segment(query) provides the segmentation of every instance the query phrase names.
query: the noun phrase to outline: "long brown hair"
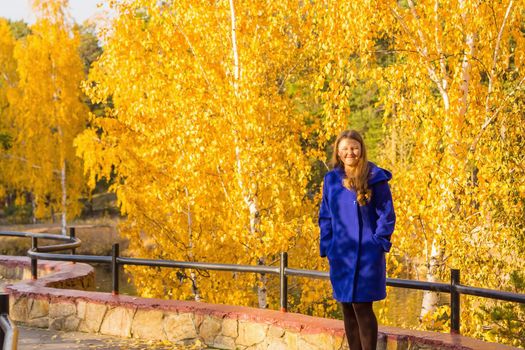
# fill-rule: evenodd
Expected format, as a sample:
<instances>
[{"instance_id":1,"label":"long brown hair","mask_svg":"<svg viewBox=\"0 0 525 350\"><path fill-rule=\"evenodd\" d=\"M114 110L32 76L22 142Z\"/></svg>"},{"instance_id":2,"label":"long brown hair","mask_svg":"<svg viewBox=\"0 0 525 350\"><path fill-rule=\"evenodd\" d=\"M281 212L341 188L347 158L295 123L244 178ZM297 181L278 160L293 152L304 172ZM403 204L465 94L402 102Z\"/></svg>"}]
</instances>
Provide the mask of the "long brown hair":
<instances>
[{"instance_id":1,"label":"long brown hair","mask_svg":"<svg viewBox=\"0 0 525 350\"><path fill-rule=\"evenodd\" d=\"M368 188L369 168L366 149L362 136L355 130L345 130L339 134L334 144L332 160L331 162L333 167L340 167L344 170L344 164L338 154L338 149L340 142L344 139L351 139L359 142L361 149L361 154L357 164L355 173L353 177L348 177L345 171L345 177L343 181L344 186L352 190L356 191L358 204L362 206L367 204L370 200L372 194L370 189Z\"/></svg>"}]
</instances>

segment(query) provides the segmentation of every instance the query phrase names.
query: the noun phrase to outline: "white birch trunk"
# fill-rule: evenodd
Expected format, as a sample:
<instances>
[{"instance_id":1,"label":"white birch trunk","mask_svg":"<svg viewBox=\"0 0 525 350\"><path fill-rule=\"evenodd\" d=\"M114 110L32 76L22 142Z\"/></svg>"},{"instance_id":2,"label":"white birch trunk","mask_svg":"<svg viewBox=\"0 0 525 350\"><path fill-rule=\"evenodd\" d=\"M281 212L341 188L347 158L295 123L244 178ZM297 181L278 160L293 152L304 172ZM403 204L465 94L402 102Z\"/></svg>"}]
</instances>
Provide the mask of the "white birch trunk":
<instances>
[{"instance_id":1,"label":"white birch trunk","mask_svg":"<svg viewBox=\"0 0 525 350\"><path fill-rule=\"evenodd\" d=\"M439 66L440 70L436 70L432 63L428 63L427 70L430 78L436 85L442 99L446 117L447 119L444 126L446 134L451 135L451 125L449 113L450 109L450 100L448 94L448 84L446 67L441 50L441 44L438 37L440 21L437 10L439 6L437 2L435 2L434 10L436 23L435 34L436 47L440 56ZM437 239L441 233L438 227L438 231L432 240L431 247L431 252L429 257L427 257L427 273L426 277L428 281L432 282L436 281L439 267L443 254L443 250L439 245ZM426 314L434 311L437 307L439 299L438 294L434 292L425 291L423 298L420 316L422 317ZM428 49L425 37L421 29L417 29L417 33L422 45L417 50L428 60ZM417 14L416 5L412 0L408 0L408 4L415 20L419 22L419 15Z\"/></svg>"},{"instance_id":2,"label":"white birch trunk","mask_svg":"<svg viewBox=\"0 0 525 350\"><path fill-rule=\"evenodd\" d=\"M440 259L441 255L440 250L436 243L435 237L432 243L431 254L428 260L427 267L426 280L430 282L436 282L437 271L440 263ZM439 301L439 297L437 293L429 291L424 291L421 309L420 314L420 320L428 313L434 312L437 307Z\"/></svg>"},{"instance_id":3,"label":"white birch trunk","mask_svg":"<svg viewBox=\"0 0 525 350\"><path fill-rule=\"evenodd\" d=\"M61 204L62 208L61 219L61 231L62 235L67 235L67 197L66 176L66 164L65 159L62 163L61 174L61 179L62 199Z\"/></svg>"},{"instance_id":4,"label":"white birch trunk","mask_svg":"<svg viewBox=\"0 0 525 350\"><path fill-rule=\"evenodd\" d=\"M193 246L192 221L190 201L188 188L184 186L187 203L187 211L188 233L188 241L189 249L188 256L192 262L194 257L193 254ZM192 285L192 291L194 295L194 300L198 302L201 300L200 292L197 283L197 277L194 271L190 271L190 278Z\"/></svg>"},{"instance_id":5,"label":"white birch trunk","mask_svg":"<svg viewBox=\"0 0 525 350\"><path fill-rule=\"evenodd\" d=\"M251 193L250 187L247 188L243 182L242 177L243 172L240 154L241 150L239 146L239 142L237 136L235 136L235 152L237 169L238 181L241 190L243 194L244 200L249 210L250 224L250 231L252 235L257 233L260 222L260 217L258 201L256 195ZM233 85L235 96L239 97L239 92L240 68L236 34L236 21L234 0L229 0L231 17L231 33L233 60L234 67L233 68L234 78ZM262 273L259 278L258 289L258 300L260 308L267 308L267 277ZM261 266L265 261L265 257L259 257L258 262Z\"/></svg>"},{"instance_id":6,"label":"white birch trunk","mask_svg":"<svg viewBox=\"0 0 525 350\"><path fill-rule=\"evenodd\" d=\"M36 224L36 218L35 214L36 210L36 197L34 193L31 193L31 197L32 215L31 220L33 224Z\"/></svg>"}]
</instances>

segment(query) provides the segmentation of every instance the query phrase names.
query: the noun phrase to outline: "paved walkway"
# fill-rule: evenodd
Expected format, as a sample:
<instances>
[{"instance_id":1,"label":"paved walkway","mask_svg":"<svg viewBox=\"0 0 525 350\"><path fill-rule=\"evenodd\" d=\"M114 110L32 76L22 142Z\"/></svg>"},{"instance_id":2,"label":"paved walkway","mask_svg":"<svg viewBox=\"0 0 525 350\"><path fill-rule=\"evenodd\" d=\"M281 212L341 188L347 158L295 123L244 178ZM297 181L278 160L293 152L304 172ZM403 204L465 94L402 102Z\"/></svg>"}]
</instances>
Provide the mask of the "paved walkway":
<instances>
[{"instance_id":1,"label":"paved walkway","mask_svg":"<svg viewBox=\"0 0 525 350\"><path fill-rule=\"evenodd\" d=\"M52 331L44 329L31 328L19 326L19 333L18 350L57 350L76 349L133 350L147 350L152 349L156 350L203 349L202 347L194 346L178 346L163 344L161 342L130 339L78 332L74 332Z\"/></svg>"}]
</instances>

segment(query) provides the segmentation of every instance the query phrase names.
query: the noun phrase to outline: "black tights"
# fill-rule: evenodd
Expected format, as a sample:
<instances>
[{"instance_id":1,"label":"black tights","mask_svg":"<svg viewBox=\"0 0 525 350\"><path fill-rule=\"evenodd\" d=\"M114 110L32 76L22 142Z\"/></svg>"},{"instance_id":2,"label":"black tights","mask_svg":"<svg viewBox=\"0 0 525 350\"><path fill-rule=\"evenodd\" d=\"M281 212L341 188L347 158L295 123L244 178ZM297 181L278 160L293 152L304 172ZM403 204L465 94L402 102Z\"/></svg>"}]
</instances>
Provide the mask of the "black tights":
<instances>
[{"instance_id":1,"label":"black tights","mask_svg":"<svg viewBox=\"0 0 525 350\"><path fill-rule=\"evenodd\" d=\"M342 303L345 331L350 350L376 350L378 331L378 323L372 307L372 302L365 302L363 303Z\"/></svg>"}]
</instances>

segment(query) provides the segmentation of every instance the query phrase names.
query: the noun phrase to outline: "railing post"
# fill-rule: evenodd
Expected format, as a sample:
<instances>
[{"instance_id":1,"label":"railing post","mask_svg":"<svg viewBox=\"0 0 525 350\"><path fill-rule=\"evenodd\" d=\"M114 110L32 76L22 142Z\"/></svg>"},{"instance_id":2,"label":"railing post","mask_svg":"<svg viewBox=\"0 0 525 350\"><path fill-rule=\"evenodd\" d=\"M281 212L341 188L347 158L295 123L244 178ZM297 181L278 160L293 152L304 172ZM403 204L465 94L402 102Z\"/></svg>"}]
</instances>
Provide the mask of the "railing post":
<instances>
[{"instance_id":1,"label":"railing post","mask_svg":"<svg viewBox=\"0 0 525 350\"><path fill-rule=\"evenodd\" d=\"M112 270L112 295L118 295L119 293L119 267L117 261L117 259L119 255L119 245L120 244L116 243L112 245L112 260L111 264Z\"/></svg>"},{"instance_id":2,"label":"railing post","mask_svg":"<svg viewBox=\"0 0 525 350\"><path fill-rule=\"evenodd\" d=\"M70 227L69 230L70 239L73 240L74 240L76 236L75 227ZM76 248L72 248L71 251L71 255L75 255ZM73 263L75 263L74 261Z\"/></svg>"},{"instance_id":3,"label":"railing post","mask_svg":"<svg viewBox=\"0 0 525 350\"><path fill-rule=\"evenodd\" d=\"M32 280L36 280L37 278L37 258L35 257L31 257L31 276ZM38 247L38 238L36 237L31 237L32 241L32 251L35 252L37 251Z\"/></svg>"},{"instance_id":4,"label":"railing post","mask_svg":"<svg viewBox=\"0 0 525 350\"><path fill-rule=\"evenodd\" d=\"M7 294L2 294L4 293L0 294L0 315L4 314L8 314L9 310L9 295ZM4 339L4 333L1 328L0 331L0 349L3 349Z\"/></svg>"},{"instance_id":5,"label":"railing post","mask_svg":"<svg viewBox=\"0 0 525 350\"><path fill-rule=\"evenodd\" d=\"M288 308L287 298L288 290L288 284L287 275L285 274L285 270L288 266L288 256L287 252L281 252L280 261L280 268L279 272L280 278L280 312L287 312Z\"/></svg>"},{"instance_id":6,"label":"railing post","mask_svg":"<svg viewBox=\"0 0 525 350\"><path fill-rule=\"evenodd\" d=\"M450 332L456 334L460 334L460 294L455 287L460 284L460 270L456 269L451 269L451 288L450 292L451 296L451 327Z\"/></svg>"}]
</instances>

